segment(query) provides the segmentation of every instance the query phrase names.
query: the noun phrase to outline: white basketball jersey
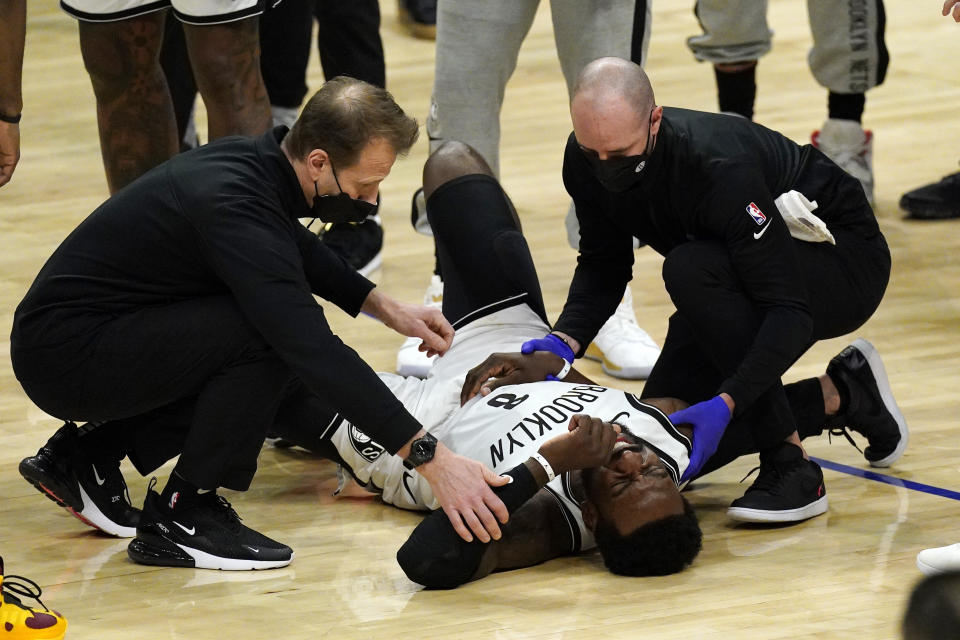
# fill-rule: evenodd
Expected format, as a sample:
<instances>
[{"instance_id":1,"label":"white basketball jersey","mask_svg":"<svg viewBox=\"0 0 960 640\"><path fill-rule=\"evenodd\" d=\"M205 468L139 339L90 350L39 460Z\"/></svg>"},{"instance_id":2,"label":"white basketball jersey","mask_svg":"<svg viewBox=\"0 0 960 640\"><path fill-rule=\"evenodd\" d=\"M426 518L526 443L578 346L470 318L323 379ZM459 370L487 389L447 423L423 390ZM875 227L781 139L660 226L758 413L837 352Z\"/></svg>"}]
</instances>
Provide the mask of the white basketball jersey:
<instances>
[{"instance_id":1,"label":"white basketball jersey","mask_svg":"<svg viewBox=\"0 0 960 640\"><path fill-rule=\"evenodd\" d=\"M434 436L457 454L479 461L500 474L522 463L546 441L567 431L571 416L582 413L626 426L659 456L676 483L689 463L690 440L674 428L663 413L629 393L600 386L553 382L543 382L501 387L486 397L477 396L462 407L457 407L457 397L429 397L430 382L381 374L384 381ZM390 455L351 424L343 420L330 438L358 482L372 492L380 493L385 502L407 509L434 509L439 507L427 482L415 471L406 469L399 457ZM562 474L545 487L558 501L571 529L572 553L595 547L593 537L584 524L578 501L571 495L569 474ZM439 417L432 422L425 413Z\"/></svg>"}]
</instances>

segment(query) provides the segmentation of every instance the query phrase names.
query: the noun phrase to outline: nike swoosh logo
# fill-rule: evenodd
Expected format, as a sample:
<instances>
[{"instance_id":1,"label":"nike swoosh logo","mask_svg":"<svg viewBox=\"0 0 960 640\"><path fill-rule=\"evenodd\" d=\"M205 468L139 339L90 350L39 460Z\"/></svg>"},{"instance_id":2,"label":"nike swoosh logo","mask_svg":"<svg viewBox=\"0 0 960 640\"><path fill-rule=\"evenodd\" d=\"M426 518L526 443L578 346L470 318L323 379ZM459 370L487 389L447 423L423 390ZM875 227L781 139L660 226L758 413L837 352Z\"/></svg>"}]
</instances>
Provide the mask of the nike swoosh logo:
<instances>
[{"instance_id":1,"label":"nike swoosh logo","mask_svg":"<svg viewBox=\"0 0 960 640\"><path fill-rule=\"evenodd\" d=\"M241 545L243 546L252 552L258 554L260 553L260 550L256 548L246 545Z\"/></svg>"},{"instance_id":2,"label":"nike swoosh logo","mask_svg":"<svg viewBox=\"0 0 960 640\"><path fill-rule=\"evenodd\" d=\"M174 524L179 527L185 532L191 536L195 535L196 530L195 526L191 528L188 528L176 521L173 521Z\"/></svg>"},{"instance_id":3,"label":"nike swoosh logo","mask_svg":"<svg viewBox=\"0 0 960 640\"><path fill-rule=\"evenodd\" d=\"M766 227L764 227L761 231L757 232L756 231L753 235L755 239L758 239L770 228L772 221L773 220L769 221Z\"/></svg>"},{"instance_id":4,"label":"nike swoosh logo","mask_svg":"<svg viewBox=\"0 0 960 640\"><path fill-rule=\"evenodd\" d=\"M417 497L411 489L408 483L408 480L412 480L412 475L407 471L403 471L402 482L405 489L413 502L416 503L417 501Z\"/></svg>"},{"instance_id":5,"label":"nike swoosh logo","mask_svg":"<svg viewBox=\"0 0 960 640\"><path fill-rule=\"evenodd\" d=\"M95 480L98 486L102 486L104 484L105 480L99 476L98 472L95 466L96 465L91 465L92 467Z\"/></svg>"}]
</instances>

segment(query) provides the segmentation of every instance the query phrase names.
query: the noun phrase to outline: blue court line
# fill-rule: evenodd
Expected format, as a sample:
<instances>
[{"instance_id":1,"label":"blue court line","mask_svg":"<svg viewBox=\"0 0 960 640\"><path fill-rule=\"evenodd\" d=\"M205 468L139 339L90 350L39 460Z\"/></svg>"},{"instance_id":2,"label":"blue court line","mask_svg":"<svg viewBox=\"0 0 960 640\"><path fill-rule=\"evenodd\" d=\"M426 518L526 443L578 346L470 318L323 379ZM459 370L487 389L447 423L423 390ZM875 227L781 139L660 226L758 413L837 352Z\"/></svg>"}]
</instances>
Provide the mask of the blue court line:
<instances>
[{"instance_id":1,"label":"blue court line","mask_svg":"<svg viewBox=\"0 0 960 640\"><path fill-rule=\"evenodd\" d=\"M866 470L837 463L812 456L809 458L824 468L875 481L927 493L960 501L960 492L950 490Z\"/></svg>"}]
</instances>

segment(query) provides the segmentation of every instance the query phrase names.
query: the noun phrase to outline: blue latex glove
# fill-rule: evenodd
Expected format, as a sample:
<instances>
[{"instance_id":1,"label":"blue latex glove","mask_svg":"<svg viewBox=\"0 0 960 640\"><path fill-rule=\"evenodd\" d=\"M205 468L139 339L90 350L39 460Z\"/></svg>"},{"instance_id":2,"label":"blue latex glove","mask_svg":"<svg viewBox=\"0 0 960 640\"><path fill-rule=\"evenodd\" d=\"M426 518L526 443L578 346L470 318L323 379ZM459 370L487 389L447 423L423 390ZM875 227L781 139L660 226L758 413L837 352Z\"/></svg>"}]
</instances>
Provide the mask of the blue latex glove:
<instances>
[{"instance_id":1,"label":"blue latex glove","mask_svg":"<svg viewBox=\"0 0 960 640\"><path fill-rule=\"evenodd\" d=\"M689 464L681 477L681 482L694 476L702 469L706 462L715 452L726 428L731 418L731 412L723 398L718 395L710 400L698 403L670 415L669 419L674 424L689 423L693 428L693 441Z\"/></svg>"},{"instance_id":2,"label":"blue latex glove","mask_svg":"<svg viewBox=\"0 0 960 640\"><path fill-rule=\"evenodd\" d=\"M527 355L536 351L545 351L553 353L561 357L568 363L572 364L575 357L571 347L563 340L554 334L550 333L543 338L537 339L532 339L524 342L521 347L521 353ZM548 374L545 379L552 381L560 380L554 375Z\"/></svg>"},{"instance_id":3,"label":"blue latex glove","mask_svg":"<svg viewBox=\"0 0 960 640\"><path fill-rule=\"evenodd\" d=\"M568 362L572 364L575 356L570 346L559 337L551 333L546 335L544 338L527 340L521 345L521 353L528 354L538 351L546 351L551 352L563 358Z\"/></svg>"}]
</instances>

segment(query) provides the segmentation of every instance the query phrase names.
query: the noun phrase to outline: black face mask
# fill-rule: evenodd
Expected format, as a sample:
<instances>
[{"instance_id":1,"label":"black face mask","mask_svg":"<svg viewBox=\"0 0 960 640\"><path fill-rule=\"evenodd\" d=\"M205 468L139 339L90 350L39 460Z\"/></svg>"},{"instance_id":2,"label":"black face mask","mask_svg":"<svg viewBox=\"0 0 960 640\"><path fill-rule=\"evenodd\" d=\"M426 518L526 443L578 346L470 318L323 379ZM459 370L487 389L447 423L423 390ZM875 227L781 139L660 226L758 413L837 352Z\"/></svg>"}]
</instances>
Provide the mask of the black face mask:
<instances>
[{"instance_id":1,"label":"black face mask","mask_svg":"<svg viewBox=\"0 0 960 640\"><path fill-rule=\"evenodd\" d=\"M595 176L604 188L610 192L619 193L624 192L638 185L642 178L642 174L649 159L655 144L655 137L648 134L648 142L643 154L631 156L615 156L602 160L590 153L584 153Z\"/></svg>"},{"instance_id":2,"label":"black face mask","mask_svg":"<svg viewBox=\"0 0 960 640\"><path fill-rule=\"evenodd\" d=\"M331 160L331 169L340 192L336 194L320 195L318 191L318 183L314 180L315 192L312 209L313 215L325 223L341 223L345 222L356 223L362 222L371 216L375 215L378 209L378 204L374 204L361 200L352 198L341 189Z\"/></svg>"}]
</instances>

